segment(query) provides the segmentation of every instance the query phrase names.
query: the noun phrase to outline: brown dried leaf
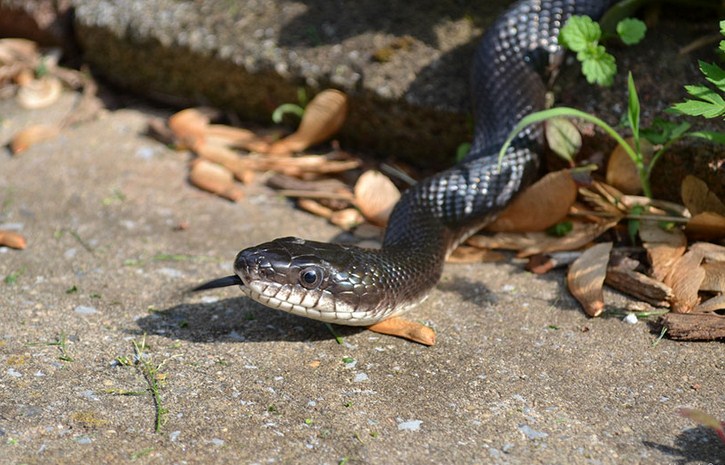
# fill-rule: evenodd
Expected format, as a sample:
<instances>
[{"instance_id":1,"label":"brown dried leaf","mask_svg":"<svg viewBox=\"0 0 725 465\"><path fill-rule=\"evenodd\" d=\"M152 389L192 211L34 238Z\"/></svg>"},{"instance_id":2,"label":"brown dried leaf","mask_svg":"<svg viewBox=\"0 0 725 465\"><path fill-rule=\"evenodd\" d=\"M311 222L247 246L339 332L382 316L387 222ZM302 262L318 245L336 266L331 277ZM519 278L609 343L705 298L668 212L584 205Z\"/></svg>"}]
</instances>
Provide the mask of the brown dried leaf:
<instances>
[{"instance_id":1,"label":"brown dried leaf","mask_svg":"<svg viewBox=\"0 0 725 465\"><path fill-rule=\"evenodd\" d=\"M168 126L177 138L179 145L191 148L203 143L207 127L209 124L210 119L206 112L197 108L189 108L180 111L171 116L168 121Z\"/></svg>"},{"instance_id":2,"label":"brown dried leaf","mask_svg":"<svg viewBox=\"0 0 725 465\"><path fill-rule=\"evenodd\" d=\"M239 157L240 163L240 168L258 171L275 171L284 175L300 177L306 175L312 175L336 173L350 170L359 167L360 160L335 160L323 155L312 155L284 158L253 155Z\"/></svg>"},{"instance_id":3,"label":"brown dried leaf","mask_svg":"<svg viewBox=\"0 0 725 465\"><path fill-rule=\"evenodd\" d=\"M345 209L333 212L330 218L331 223L345 230L350 230L356 227L365 221L365 219L357 209L353 208L347 208Z\"/></svg>"},{"instance_id":4,"label":"brown dried leaf","mask_svg":"<svg viewBox=\"0 0 725 465\"><path fill-rule=\"evenodd\" d=\"M314 97L306 107L300 124L296 132L272 145L268 153L275 155L286 155L304 150L309 147L325 141L337 133L342 126L346 118L348 106L347 96L342 92L332 89L327 89Z\"/></svg>"},{"instance_id":5,"label":"brown dried leaf","mask_svg":"<svg viewBox=\"0 0 725 465\"><path fill-rule=\"evenodd\" d=\"M705 272L705 276L700 286L699 291L706 291L725 293L725 262L711 262L709 263L704 263L701 265Z\"/></svg>"},{"instance_id":6,"label":"brown dried leaf","mask_svg":"<svg viewBox=\"0 0 725 465\"><path fill-rule=\"evenodd\" d=\"M204 132L206 142L213 145L220 145L228 147L239 148L256 152L266 152L269 148L269 144L260 138L253 132L249 130L241 128L217 124L209 124L206 128Z\"/></svg>"},{"instance_id":7,"label":"brown dried leaf","mask_svg":"<svg viewBox=\"0 0 725 465\"><path fill-rule=\"evenodd\" d=\"M8 65L19 62L23 63L32 64L36 62L40 59L36 43L30 40L17 38L4 38L0 40L0 64Z\"/></svg>"},{"instance_id":8,"label":"brown dried leaf","mask_svg":"<svg viewBox=\"0 0 725 465\"><path fill-rule=\"evenodd\" d=\"M670 231L666 231L659 227L657 222L646 220L640 222L639 235L647 252L652 269L652 276L659 281L663 281L665 277L669 274L674 264L685 252L687 244L687 240L683 232L679 229L674 229Z\"/></svg>"},{"instance_id":9,"label":"brown dried leaf","mask_svg":"<svg viewBox=\"0 0 725 465\"><path fill-rule=\"evenodd\" d=\"M494 222L485 229L495 232L519 232L542 231L564 219L576 199L577 193L577 187L570 174L569 170L564 170L549 173L516 197Z\"/></svg>"},{"instance_id":10,"label":"brown dried leaf","mask_svg":"<svg viewBox=\"0 0 725 465\"><path fill-rule=\"evenodd\" d=\"M725 239L725 216L709 211L696 214L689 220L685 228L685 232L689 238L696 240L718 240Z\"/></svg>"},{"instance_id":11,"label":"brown dried leaf","mask_svg":"<svg viewBox=\"0 0 725 465\"><path fill-rule=\"evenodd\" d=\"M299 198L297 202L298 207L306 211L318 216L328 219L330 219L333 213L331 209L322 205L318 202L312 199L306 198Z\"/></svg>"},{"instance_id":12,"label":"brown dried leaf","mask_svg":"<svg viewBox=\"0 0 725 465\"><path fill-rule=\"evenodd\" d=\"M16 155L30 147L33 144L54 138L60 133L60 128L57 126L53 126L41 124L37 124L25 128L15 134L10 143L10 147L13 154Z\"/></svg>"},{"instance_id":13,"label":"brown dried leaf","mask_svg":"<svg viewBox=\"0 0 725 465\"><path fill-rule=\"evenodd\" d=\"M198 187L235 202L239 200L244 196L244 192L235 184L232 172L220 165L201 159L197 159L192 164L189 178L191 183Z\"/></svg>"},{"instance_id":14,"label":"brown dried leaf","mask_svg":"<svg viewBox=\"0 0 725 465\"><path fill-rule=\"evenodd\" d=\"M697 250L690 250L676 261L673 265L670 272L664 279L664 283L672 288L673 293L672 304L673 311L679 313L689 313L698 304L699 300L698 291L705 277L705 271L700 265L704 256L702 252Z\"/></svg>"},{"instance_id":15,"label":"brown dried leaf","mask_svg":"<svg viewBox=\"0 0 725 465\"><path fill-rule=\"evenodd\" d=\"M682 182L681 190L681 194L684 205L688 208L692 215L695 216L704 212L710 212L725 216L725 205L709 188L705 182L692 175L687 175Z\"/></svg>"},{"instance_id":16,"label":"brown dried leaf","mask_svg":"<svg viewBox=\"0 0 725 465\"><path fill-rule=\"evenodd\" d=\"M707 300L697 305L692 311L692 313L709 313L714 312L718 310L725 310L725 295L718 295Z\"/></svg>"},{"instance_id":17,"label":"brown dried leaf","mask_svg":"<svg viewBox=\"0 0 725 465\"><path fill-rule=\"evenodd\" d=\"M208 144L204 143L205 144L198 144L195 148L195 153L201 158L225 167L227 169L236 175L237 173L242 171L242 158L234 151L224 146Z\"/></svg>"},{"instance_id":18,"label":"brown dried leaf","mask_svg":"<svg viewBox=\"0 0 725 465\"><path fill-rule=\"evenodd\" d=\"M429 346L435 345L436 335L434 330L422 324L413 322L397 317L393 317L368 327L369 330L383 334L396 336Z\"/></svg>"},{"instance_id":19,"label":"brown dried leaf","mask_svg":"<svg viewBox=\"0 0 725 465\"><path fill-rule=\"evenodd\" d=\"M606 175L606 182L617 189L626 194L639 194L642 190L642 186L636 166L622 146L618 144L611 153L607 166ZM640 144L640 148L644 155L646 160L650 159L653 153L653 146L645 139L641 139ZM633 137L625 140L632 147L634 147Z\"/></svg>"},{"instance_id":20,"label":"brown dried leaf","mask_svg":"<svg viewBox=\"0 0 725 465\"><path fill-rule=\"evenodd\" d=\"M21 107L28 109L36 109L48 107L57 101L62 92L62 85L59 79L51 75L47 75L39 79L35 79L25 85L21 86L17 94L16 100Z\"/></svg>"},{"instance_id":21,"label":"brown dried leaf","mask_svg":"<svg viewBox=\"0 0 725 465\"><path fill-rule=\"evenodd\" d=\"M27 244L25 238L21 235L17 233L9 231L0 230L0 246L4 246L16 249L25 249Z\"/></svg>"},{"instance_id":22,"label":"brown dried leaf","mask_svg":"<svg viewBox=\"0 0 725 465\"><path fill-rule=\"evenodd\" d=\"M574 222L572 231L564 237L554 237L543 232L521 233L498 233L492 236L474 235L466 241L469 245L484 248L518 250L517 257L527 257L535 254L578 249L592 241L617 224L617 220L588 223Z\"/></svg>"},{"instance_id":23,"label":"brown dried leaf","mask_svg":"<svg viewBox=\"0 0 725 465\"><path fill-rule=\"evenodd\" d=\"M457 263L461 264L468 263L494 262L503 260L505 258L503 254L486 249L482 249L475 247L463 245L460 245L446 258L447 263Z\"/></svg>"},{"instance_id":24,"label":"brown dried leaf","mask_svg":"<svg viewBox=\"0 0 725 465\"><path fill-rule=\"evenodd\" d=\"M588 315L594 317L598 316L604 310L603 285L606 276L607 266L612 246L611 242L596 244L585 251L571 266L567 275L567 282L569 290L580 303Z\"/></svg>"},{"instance_id":25,"label":"brown dried leaf","mask_svg":"<svg viewBox=\"0 0 725 465\"><path fill-rule=\"evenodd\" d=\"M386 225L393 208L400 198L400 192L388 177L377 171L373 170L369 170L362 174L357 181L354 187L354 192L355 204L360 210L365 218L374 224L382 226Z\"/></svg>"},{"instance_id":26,"label":"brown dried leaf","mask_svg":"<svg viewBox=\"0 0 725 465\"><path fill-rule=\"evenodd\" d=\"M690 246L690 250L697 250L703 253L705 260L712 262L725 262L725 246L715 244L708 242L696 242Z\"/></svg>"}]
</instances>

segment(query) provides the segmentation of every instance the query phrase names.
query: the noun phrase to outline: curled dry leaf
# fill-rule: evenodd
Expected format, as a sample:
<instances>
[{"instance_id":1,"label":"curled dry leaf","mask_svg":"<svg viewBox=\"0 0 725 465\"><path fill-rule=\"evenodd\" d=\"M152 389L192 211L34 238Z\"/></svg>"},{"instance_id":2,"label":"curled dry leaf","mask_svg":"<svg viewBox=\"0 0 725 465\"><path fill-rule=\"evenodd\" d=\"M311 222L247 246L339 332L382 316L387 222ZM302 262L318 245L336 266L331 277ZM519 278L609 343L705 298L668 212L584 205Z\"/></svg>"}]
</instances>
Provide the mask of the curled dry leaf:
<instances>
[{"instance_id":1,"label":"curled dry leaf","mask_svg":"<svg viewBox=\"0 0 725 465\"><path fill-rule=\"evenodd\" d=\"M588 315L594 317L598 316L604 309L603 289L612 243L608 242L595 245L585 251L571 266L567 275L567 282L569 290L580 303Z\"/></svg>"},{"instance_id":2,"label":"curled dry leaf","mask_svg":"<svg viewBox=\"0 0 725 465\"><path fill-rule=\"evenodd\" d=\"M25 238L21 235L17 233L9 231L0 230L0 246L4 246L16 249L26 249L26 242Z\"/></svg>"},{"instance_id":3,"label":"curled dry leaf","mask_svg":"<svg viewBox=\"0 0 725 465\"><path fill-rule=\"evenodd\" d=\"M725 309L725 295L718 295L702 302L693 309L692 313L709 313Z\"/></svg>"},{"instance_id":4,"label":"curled dry leaf","mask_svg":"<svg viewBox=\"0 0 725 465\"><path fill-rule=\"evenodd\" d=\"M460 245L447 257L446 262L449 263L461 263L459 264L471 263L492 262L501 261L505 258L503 254L493 251L465 245Z\"/></svg>"},{"instance_id":5,"label":"curled dry leaf","mask_svg":"<svg viewBox=\"0 0 725 465\"><path fill-rule=\"evenodd\" d=\"M27 127L15 134L10 143L10 147L13 154L17 154L25 150L36 143L51 139L57 136L60 132L60 128L57 126L39 124Z\"/></svg>"},{"instance_id":6,"label":"curled dry leaf","mask_svg":"<svg viewBox=\"0 0 725 465\"><path fill-rule=\"evenodd\" d=\"M36 109L48 107L57 101L62 92L62 85L59 79L51 75L47 75L39 79L35 79L24 85L19 90L16 99L20 106L27 109Z\"/></svg>"},{"instance_id":7,"label":"curled dry leaf","mask_svg":"<svg viewBox=\"0 0 725 465\"><path fill-rule=\"evenodd\" d=\"M528 257L536 254L579 249L593 240L617 224L618 220L609 220L589 223L574 222L572 231L562 237L551 236L543 232L521 233L498 233L492 236L474 235L465 242L476 247L497 249L518 250L517 257Z\"/></svg>"},{"instance_id":8,"label":"curled dry leaf","mask_svg":"<svg viewBox=\"0 0 725 465\"><path fill-rule=\"evenodd\" d=\"M644 220L640 222L639 235L647 252L652 269L652 276L659 281L663 281L665 277L669 274L674 264L685 252L687 244L687 240L683 232L679 229L674 229L670 231L666 231L660 227L656 221Z\"/></svg>"},{"instance_id":9,"label":"curled dry leaf","mask_svg":"<svg viewBox=\"0 0 725 465\"><path fill-rule=\"evenodd\" d=\"M693 216L697 215L704 212L708 212L717 213L718 215L725 216L725 205L709 188L705 182L692 175L687 175L684 179L681 186L681 194L683 202Z\"/></svg>"},{"instance_id":10,"label":"curled dry leaf","mask_svg":"<svg viewBox=\"0 0 725 465\"><path fill-rule=\"evenodd\" d=\"M355 184L354 191L355 204L360 210L365 218L372 223L377 225L384 226L386 225L393 208L400 198L400 192L388 177L377 171L373 170L369 170L362 174Z\"/></svg>"},{"instance_id":11,"label":"curled dry leaf","mask_svg":"<svg viewBox=\"0 0 725 465\"><path fill-rule=\"evenodd\" d=\"M705 272L705 276L700 286L700 291L705 291L725 293L725 262L712 262L708 263L703 263L702 266Z\"/></svg>"},{"instance_id":12,"label":"curled dry leaf","mask_svg":"<svg viewBox=\"0 0 725 465\"><path fill-rule=\"evenodd\" d=\"M246 129L224 125L214 124L209 124L204 131L205 142L214 145L220 145L228 147L239 148L256 152L266 152L269 148L269 144L265 141L261 139L253 132Z\"/></svg>"},{"instance_id":13,"label":"curled dry leaf","mask_svg":"<svg viewBox=\"0 0 725 465\"><path fill-rule=\"evenodd\" d=\"M345 93L331 89L327 89L314 97L306 107L300 124L296 132L270 146L268 153L275 155L287 155L304 150L309 147L325 141L337 133L342 126L346 118L348 107L348 99Z\"/></svg>"},{"instance_id":14,"label":"curled dry leaf","mask_svg":"<svg viewBox=\"0 0 725 465\"><path fill-rule=\"evenodd\" d=\"M698 250L690 250L676 261L673 265L670 272L664 279L664 283L672 288L673 294L671 302L673 311L679 313L689 313L698 304L699 300L698 292L705 277L705 271L700 265L704 256L702 252Z\"/></svg>"},{"instance_id":15,"label":"curled dry leaf","mask_svg":"<svg viewBox=\"0 0 725 465\"><path fill-rule=\"evenodd\" d=\"M304 210L317 216L324 217L322 218L330 219L334 211L327 207L322 205L318 202L312 199L306 198L300 198L297 202L298 207Z\"/></svg>"},{"instance_id":16,"label":"curled dry leaf","mask_svg":"<svg viewBox=\"0 0 725 465\"><path fill-rule=\"evenodd\" d=\"M696 240L720 240L725 239L725 216L709 211L696 214L689 220L685 228L685 232L689 238Z\"/></svg>"},{"instance_id":17,"label":"curled dry leaf","mask_svg":"<svg viewBox=\"0 0 725 465\"><path fill-rule=\"evenodd\" d=\"M642 191L642 187L639 175L636 166L622 146L618 144L611 153L607 166L606 175L606 183L626 194L637 194ZM645 139L641 139L640 144L640 148L646 161L652 158L653 152L653 146ZM625 140L632 147L634 147L633 137Z\"/></svg>"},{"instance_id":18,"label":"curled dry leaf","mask_svg":"<svg viewBox=\"0 0 725 465\"><path fill-rule=\"evenodd\" d=\"M220 165L201 159L197 159L192 164L189 178L191 183L198 187L235 202L241 199L245 195L240 187L235 184L232 172Z\"/></svg>"},{"instance_id":19,"label":"curled dry leaf","mask_svg":"<svg viewBox=\"0 0 725 465\"><path fill-rule=\"evenodd\" d=\"M435 344L436 339L436 335L433 329L419 323L412 322L398 317L393 317L368 327L369 330L383 334L396 336L426 345L431 346Z\"/></svg>"},{"instance_id":20,"label":"curled dry leaf","mask_svg":"<svg viewBox=\"0 0 725 465\"><path fill-rule=\"evenodd\" d=\"M549 173L516 197L494 222L485 229L495 232L523 232L542 231L564 219L577 197L577 187L568 169Z\"/></svg>"},{"instance_id":21,"label":"curled dry leaf","mask_svg":"<svg viewBox=\"0 0 725 465\"><path fill-rule=\"evenodd\" d=\"M361 213L356 208L348 208L333 212L330 218L331 223L345 230L350 230L356 227L365 220Z\"/></svg>"},{"instance_id":22,"label":"curled dry leaf","mask_svg":"<svg viewBox=\"0 0 725 465\"><path fill-rule=\"evenodd\" d=\"M209 124L210 118L203 110L195 108L189 108L180 111L171 116L168 121L169 127L174 134L178 141L179 145L191 148L203 143L206 129Z\"/></svg>"}]
</instances>

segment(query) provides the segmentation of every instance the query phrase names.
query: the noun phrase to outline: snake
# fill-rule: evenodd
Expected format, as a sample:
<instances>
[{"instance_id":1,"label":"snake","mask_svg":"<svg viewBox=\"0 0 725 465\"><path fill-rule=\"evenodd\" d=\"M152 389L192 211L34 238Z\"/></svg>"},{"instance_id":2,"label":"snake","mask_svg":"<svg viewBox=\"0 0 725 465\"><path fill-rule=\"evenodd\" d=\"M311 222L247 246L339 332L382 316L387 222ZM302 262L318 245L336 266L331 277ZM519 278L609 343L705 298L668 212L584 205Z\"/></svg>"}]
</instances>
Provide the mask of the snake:
<instances>
[{"instance_id":1,"label":"snake","mask_svg":"<svg viewBox=\"0 0 725 465\"><path fill-rule=\"evenodd\" d=\"M367 249L354 246L285 237L244 249L235 256L233 275L209 281L194 290L200 290L237 285L250 298L266 306L323 322L354 326L370 326L401 314L426 299L441 277L445 260L459 244L495 219L517 194L537 178L544 132L540 125L529 126L517 135L499 164L498 152L510 132L524 116L545 108L546 87L544 79L548 66L564 52L557 39L561 27L571 15L587 15L596 19L602 15L613 0L519 0L504 12L486 31L476 49L473 61L471 93L474 115L474 136L468 154L454 166L420 181L406 190L392 210L380 249Z\"/></svg>"}]
</instances>

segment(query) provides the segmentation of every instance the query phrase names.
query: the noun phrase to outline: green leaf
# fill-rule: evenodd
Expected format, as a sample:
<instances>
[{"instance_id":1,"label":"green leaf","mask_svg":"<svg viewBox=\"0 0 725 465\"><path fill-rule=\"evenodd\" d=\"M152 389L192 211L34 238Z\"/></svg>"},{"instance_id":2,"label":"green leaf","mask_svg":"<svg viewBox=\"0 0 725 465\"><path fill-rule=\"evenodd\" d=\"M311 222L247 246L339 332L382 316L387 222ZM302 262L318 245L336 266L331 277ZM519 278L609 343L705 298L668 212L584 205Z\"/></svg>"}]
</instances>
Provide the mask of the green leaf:
<instances>
[{"instance_id":1,"label":"green leaf","mask_svg":"<svg viewBox=\"0 0 725 465\"><path fill-rule=\"evenodd\" d=\"M563 237L570 233L573 229L573 223L570 221L563 221L552 226L547 229L546 232L549 235L557 237Z\"/></svg>"},{"instance_id":2,"label":"green leaf","mask_svg":"<svg viewBox=\"0 0 725 465\"><path fill-rule=\"evenodd\" d=\"M576 15L569 18L561 30L558 39L560 44L573 51L578 52L583 50L589 46L597 43L601 36L601 29L597 23L587 16L578 16Z\"/></svg>"},{"instance_id":3,"label":"green leaf","mask_svg":"<svg viewBox=\"0 0 725 465\"><path fill-rule=\"evenodd\" d=\"M725 93L725 70L716 64L710 63L705 62L700 60L699 65L700 69L705 76L707 80L711 82L721 90Z\"/></svg>"},{"instance_id":4,"label":"green leaf","mask_svg":"<svg viewBox=\"0 0 725 465\"><path fill-rule=\"evenodd\" d=\"M721 132L713 131L694 131L688 134L690 136L702 138L719 144L725 144L725 133Z\"/></svg>"},{"instance_id":5,"label":"green leaf","mask_svg":"<svg viewBox=\"0 0 725 465\"><path fill-rule=\"evenodd\" d=\"M636 219L630 219L628 222L628 233L632 244L636 244L636 239L640 226L640 220ZM630 210L630 214L635 215L641 215L644 211L644 207L641 205L634 205Z\"/></svg>"},{"instance_id":6,"label":"green leaf","mask_svg":"<svg viewBox=\"0 0 725 465\"><path fill-rule=\"evenodd\" d=\"M639 141L640 105L632 74L630 71L628 75L628 119L630 127L632 131L636 149L639 153Z\"/></svg>"},{"instance_id":7,"label":"green leaf","mask_svg":"<svg viewBox=\"0 0 725 465\"><path fill-rule=\"evenodd\" d=\"M613 56L605 52L605 53L598 58L587 59L582 62L582 71L588 82L593 84L595 83L604 86L609 86L613 83L613 79L617 69L615 60Z\"/></svg>"},{"instance_id":8,"label":"green leaf","mask_svg":"<svg viewBox=\"0 0 725 465\"><path fill-rule=\"evenodd\" d=\"M725 106L725 102L719 94L713 90L708 87L700 85L686 85L685 88L690 95L697 98L704 100L713 104L721 106Z\"/></svg>"},{"instance_id":9,"label":"green leaf","mask_svg":"<svg viewBox=\"0 0 725 465\"><path fill-rule=\"evenodd\" d=\"M638 19L632 18L627 18L620 21L616 26L617 33L622 41L627 45L633 45L640 42L643 39L647 29L645 23Z\"/></svg>"},{"instance_id":10,"label":"green leaf","mask_svg":"<svg viewBox=\"0 0 725 465\"><path fill-rule=\"evenodd\" d=\"M281 105L275 109L272 115L272 120L278 124L282 122L284 115L289 113L296 115L301 118L305 110L300 106L295 104L287 103Z\"/></svg>"},{"instance_id":11,"label":"green leaf","mask_svg":"<svg viewBox=\"0 0 725 465\"><path fill-rule=\"evenodd\" d=\"M574 124L565 118L550 118L545 125L545 133L547 142L552 151L567 161L572 162L574 157L580 149L582 144L581 134Z\"/></svg>"},{"instance_id":12,"label":"green leaf","mask_svg":"<svg viewBox=\"0 0 725 465\"><path fill-rule=\"evenodd\" d=\"M688 122L676 123L664 120L660 118L655 118L652 124L649 128L640 128L640 135L653 144L660 144L662 145L679 138L687 132L691 126Z\"/></svg>"}]
</instances>

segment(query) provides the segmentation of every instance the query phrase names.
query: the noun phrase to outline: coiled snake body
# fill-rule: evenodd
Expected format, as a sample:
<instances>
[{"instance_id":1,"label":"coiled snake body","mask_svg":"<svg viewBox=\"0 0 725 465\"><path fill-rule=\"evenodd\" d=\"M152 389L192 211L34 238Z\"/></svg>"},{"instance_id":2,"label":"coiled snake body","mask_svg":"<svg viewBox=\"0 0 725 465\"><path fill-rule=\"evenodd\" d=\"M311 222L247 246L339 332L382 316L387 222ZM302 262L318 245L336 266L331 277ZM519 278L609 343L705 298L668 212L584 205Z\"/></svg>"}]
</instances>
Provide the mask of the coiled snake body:
<instances>
[{"instance_id":1,"label":"coiled snake body","mask_svg":"<svg viewBox=\"0 0 725 465\"><path fill-rule=\"evenodd\" d=\"M292 237L281 238L243 250L237 255L234 265L235 275L209 282L199 289L238 284L249 297L268 306L321 321L360 326L372 325L396 315L423 300L439 280L446 257L462 241L495 218L517 192L532 181L538 169L538 153L542 140L541 127L531 127L516 138L499 169L497 153L506 136L523 116L544 108L545 88L540 72L551 55L561 53L556 38L567 18L574 14L599 17L611 1L603 0L523 0L517 2L488 29L476 51L473 68L472 90L475 116L475 135L470 153L457 165L420 182L404 193L392 212L381 250L369 250L350 246L310 241Z\"/></svg>"}]
</instances>

